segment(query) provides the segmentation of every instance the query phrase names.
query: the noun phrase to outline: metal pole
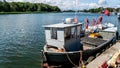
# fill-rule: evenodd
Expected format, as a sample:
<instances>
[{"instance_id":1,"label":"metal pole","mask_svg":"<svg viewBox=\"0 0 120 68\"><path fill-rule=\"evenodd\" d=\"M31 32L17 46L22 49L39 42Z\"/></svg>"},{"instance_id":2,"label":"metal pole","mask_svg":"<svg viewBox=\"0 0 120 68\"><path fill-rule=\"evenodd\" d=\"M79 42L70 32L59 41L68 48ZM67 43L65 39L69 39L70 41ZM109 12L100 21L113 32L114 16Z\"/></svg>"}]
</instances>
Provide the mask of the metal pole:
<instances>
[{"instance_id":1,"label":"metal pole","mask_svg":"<svg viewBox=\"0 0 120 68\"><path fill-rule=\"evenodd\" d=\"M77 18L77 0L75 0L75 18Z\"/></svg>"}]
</instances>

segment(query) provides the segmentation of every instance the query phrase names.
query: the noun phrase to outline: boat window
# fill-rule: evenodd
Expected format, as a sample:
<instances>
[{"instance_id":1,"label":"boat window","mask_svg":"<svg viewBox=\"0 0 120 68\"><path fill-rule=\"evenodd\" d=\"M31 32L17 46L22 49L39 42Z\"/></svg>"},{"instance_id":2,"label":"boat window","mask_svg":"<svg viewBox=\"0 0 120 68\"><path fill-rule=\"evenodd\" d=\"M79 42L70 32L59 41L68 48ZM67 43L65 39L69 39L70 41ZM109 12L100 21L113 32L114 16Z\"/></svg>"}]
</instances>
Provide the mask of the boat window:
<instances>
[{"instance_id":1,"label":"boat window","mask_svg":"<svg viewBox=\"0 0 120 68\"><path fill-rule=\"evenodd\" d=\"M51 31L51 39L57 39L57 28L51 28L50 31L51 29L50 33Z\"/></svg>"},{"instance_id":2,"label":"boat window","mask_svg":"<svg viewBox=\"0 0 120 68\"><path fill-rule=\"evenodd\" d=\"M70 28L65 28L65 32L64 35L66 39L70 39L71 31L70 33Z\"/></svg>"},{"instance_id":3,"label":"boat window","mask_svg":"<svg viewBox=\"0 0 120 68\"><path fill-rule=\"evenodd\" d=\"M71 30L71 38L76 38L77 32L77 28L76 27L72 27Z\"/></svg>"},{"instance_id":4,"label":"boat window","mask_svg":"<svg viewBox=\"0 0 120 68\"><path fill-rule=\"evenodd\" d=\"M80 34L80 31L81 27L79 26L77 26L77 36L81 35Z\"/></svg>"},{"instance_id":5,"label":"boat window","mask_svg":"<svg viewBox=\"0 0 120 68\"><path fill-rule=\"evenodd\" d=\"M76 38L77 38L77 34L79 37L80 27L68 27L70 28L65 28L65 34L64 32L65 39ZM77 33L78 31L78 35Z\"/></svg>"}]
</instances>

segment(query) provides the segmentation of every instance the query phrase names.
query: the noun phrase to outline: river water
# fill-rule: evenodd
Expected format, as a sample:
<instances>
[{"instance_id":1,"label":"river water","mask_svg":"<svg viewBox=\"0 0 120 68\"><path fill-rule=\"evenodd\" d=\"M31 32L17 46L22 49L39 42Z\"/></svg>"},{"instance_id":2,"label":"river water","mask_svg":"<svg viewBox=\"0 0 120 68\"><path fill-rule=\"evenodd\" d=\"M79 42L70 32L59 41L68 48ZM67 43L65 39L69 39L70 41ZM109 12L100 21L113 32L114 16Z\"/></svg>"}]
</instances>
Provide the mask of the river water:
<instances>
[{"instance_id":1,"label":"river water","mask_svg":"<svg viewBox=\"0 0 120 68\"><path fill-rule=\"evenodd\" d=\"M0 68L42 68L41 65L42 60L41 58L41 54L40 52L45 44L45 41L44 28L41 26L49 24L58 23L62 21L62 19L69 17L74 17L75 15L74 13L70 12L68 13L52 13L34 14L10 14L0 15ZM79 12L81 13L77 13L77 17L79 20L79 21L84 23L85 19L88 18L89 18L90 22L93 18L99 19L97 18L101 15L100 14L92 13L85 13ZM118 27L119 33L120 31L120 20L118 20L116 15L111 14L109 17L105 15L103 15L103 23L106 22L110 22L114 24Z\"/></svg>"}]
</instances>

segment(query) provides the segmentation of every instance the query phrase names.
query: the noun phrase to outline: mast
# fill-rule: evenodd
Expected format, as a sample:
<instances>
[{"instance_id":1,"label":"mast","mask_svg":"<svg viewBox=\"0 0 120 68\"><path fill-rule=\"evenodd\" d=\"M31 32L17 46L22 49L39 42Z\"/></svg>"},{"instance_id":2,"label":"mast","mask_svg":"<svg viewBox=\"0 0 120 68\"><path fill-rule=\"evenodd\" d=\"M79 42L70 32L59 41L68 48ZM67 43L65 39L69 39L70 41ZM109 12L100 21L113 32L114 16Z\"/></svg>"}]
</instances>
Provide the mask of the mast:
<instances>
[{"instance_id":1,"label":"mast","mask_svg":"<svg viewBox=\"0 0 120 68\"><path fill-rule=\"evenodd\" d=\"M75 18L77 18L77 0L75 0Z\"/></svg>"}]
</instances>

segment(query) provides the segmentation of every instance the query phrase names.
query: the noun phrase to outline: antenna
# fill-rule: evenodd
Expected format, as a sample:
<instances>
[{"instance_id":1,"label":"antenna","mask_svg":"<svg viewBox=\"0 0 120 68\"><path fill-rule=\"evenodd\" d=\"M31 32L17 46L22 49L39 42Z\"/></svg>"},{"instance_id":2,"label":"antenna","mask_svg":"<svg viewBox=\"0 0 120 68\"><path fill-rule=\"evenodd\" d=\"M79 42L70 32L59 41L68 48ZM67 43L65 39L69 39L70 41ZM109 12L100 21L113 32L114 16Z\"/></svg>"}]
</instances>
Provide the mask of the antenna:
<instances>
[{"instance_id":1,"label":"antenna","mask_svg":"<svg viewBox=\"0 0 120 68\"><path fill-rule=\"evenodd\" d=\"M77 18L77 0L75 0L75 18Z\"/></svg>"},{"instance_id":2,"label":"antenna","mask_svg":"<svg viewBox=\"0 0 120 68\"><path fill-rule=\"evenodd\" d=\"M78 23L77 14L77 0L75 0L75 14L74 23Z\"/></svg>"}]
</instances>

